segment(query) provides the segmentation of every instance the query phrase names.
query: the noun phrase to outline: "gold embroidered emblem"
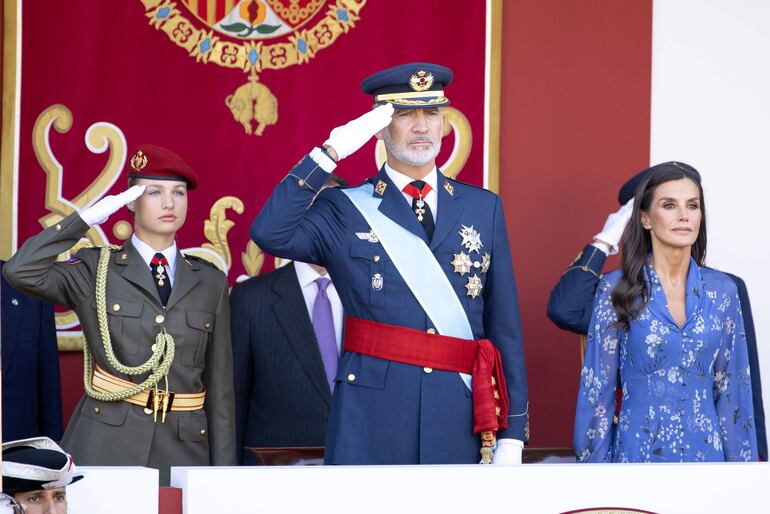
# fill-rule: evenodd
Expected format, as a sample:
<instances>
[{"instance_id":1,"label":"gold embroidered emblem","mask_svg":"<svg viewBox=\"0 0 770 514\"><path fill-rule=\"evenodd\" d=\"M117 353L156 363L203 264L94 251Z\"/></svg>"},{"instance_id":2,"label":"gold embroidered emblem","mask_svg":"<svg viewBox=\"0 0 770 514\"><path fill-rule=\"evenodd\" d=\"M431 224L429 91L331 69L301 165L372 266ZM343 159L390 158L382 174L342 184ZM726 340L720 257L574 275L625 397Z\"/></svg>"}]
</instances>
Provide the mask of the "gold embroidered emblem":
<instances>
[{"instance_id":1,"label":"gold embroidered emblem","mask_svg":"<svg viewBox=\"0 0 770 514\"><path fill-rule=\"evenodd\" d=\"M473 276L469 277L468 282L465 286L467 290L467 295L473 299L477 298L480 294L483 288L483 284L481 282L478 276L474 274Z\"/></svg>"},{"instance_id":2,"label":"gold embroidered emblem","mask_svg":"<svg viewBox=\"0 0 770 514\"><path fill-rule=\"evenodd\" d=\"M387 186L386 182L380 180L376 185L375 189L375 193L381 196L382 196Z\"/></svg>"},{"instance_id":3,"label":"gold embroidered emblem","mask_svg":"<svg viewBox=\"0 0 770 514\"><path fill-rule=\"evenodd\" d=\"M434 80L432 73L426 72L421 70L411 76L409 83L410 87L415 91L421 92L429 90L433 84Z\"/></svg>"},{"instance_id":4,"label":"gold embroidered emblem","mask_svg":"<svg viewBox=\"0 0 770 514\"><path fill-rule=\"evenodd\" d=\"M445 181L444 186L445 189L449 194L453 196L454 192L454 187L447 181Z\"/></svg>"},{"instance_id":5,"label":"gold embroidered emblem","mask_svg":"<svg viewBox=\"0 0 770 514\"><path fill-rule=\"evenodd\" d=\"M133 170L138 172L142 170L147 166L148 160L147 156L139 149L132 157L130 161L130 165Z\"/></svg>"},{"instance_id":6,"label":"gold embroidered emblem","mask_svg":"<svg viewBox=\"0 0 770 514\"><path fill-rule=\"evenodd\" d=\"M275 124L278 119L278 101L266 86L257 81L257 74L270 70L279 70L308 62L356 26L367 0L240 0L235 2L222 0L142 0L149 25L166 34L170 40L189 54L197 63L210 64L241 71L249 75L248 81L226 98L225 102L236 122L243 125L246 134L261 136L267 126Z\"/></svg>"}]
</instances>

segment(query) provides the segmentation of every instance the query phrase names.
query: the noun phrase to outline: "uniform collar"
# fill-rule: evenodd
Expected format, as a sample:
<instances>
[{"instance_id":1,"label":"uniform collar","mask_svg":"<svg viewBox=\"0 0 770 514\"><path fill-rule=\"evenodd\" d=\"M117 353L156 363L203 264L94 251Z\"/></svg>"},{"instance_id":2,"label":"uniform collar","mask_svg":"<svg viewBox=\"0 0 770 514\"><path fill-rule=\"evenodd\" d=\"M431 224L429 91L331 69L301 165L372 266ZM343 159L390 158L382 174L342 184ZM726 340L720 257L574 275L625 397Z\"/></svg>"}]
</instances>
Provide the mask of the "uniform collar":
<instances>
[{"instance_id":1,"label":"uniform collar","mask_svg":"<svg viewBox=\"0 0 770 514\"><path fill-rule=\"evenodd\" d=\"M152 259L157 252L147 244L139 239L134 233L131 239L132 244L137 252L138 252L149 268ZM168 266L172 271L176 269L177 246L175 240L172 245L161 252L166 258L168 262Z\"/></svg>"},{"instance_id":2,"label":"uniform collar","mask_svg":"<svg viewBox=\"0 0 770 514\"><path fill-rule=\"evenodd\" d=\"M406 175L391 168L387 162L384 165L384 169L388 177L391 181L399 190L403 192L404 188L414 180ZM431 186L431 190L435 191L437 187L438 177L437 168L434 166L433 168L422 180Z\"/></svg>"}]
</instances>

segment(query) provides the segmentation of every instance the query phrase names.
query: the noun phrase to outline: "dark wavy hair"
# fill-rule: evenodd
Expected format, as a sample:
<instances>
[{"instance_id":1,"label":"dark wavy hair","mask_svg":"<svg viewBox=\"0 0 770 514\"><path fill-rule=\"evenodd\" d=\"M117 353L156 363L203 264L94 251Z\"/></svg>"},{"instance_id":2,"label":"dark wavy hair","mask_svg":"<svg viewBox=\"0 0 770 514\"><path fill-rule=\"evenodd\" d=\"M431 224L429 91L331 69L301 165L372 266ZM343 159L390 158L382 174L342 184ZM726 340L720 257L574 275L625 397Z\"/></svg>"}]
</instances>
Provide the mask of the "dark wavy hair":
<instances>
[{"instance_id":1,"label":"dark wavy hair","mask_svg":"<svg viewBox=\"0 0 770 514\"><path fill-rule=\"evenodd\" d=\"M666 162L652 167L635 191L632 215L621 240L622 256L622 276L612 293L611 299L618 317L617 325L626 330L630 322L643 310L650 298L650 294L645 281L645 265L652 248L650 232L642 226L640 213L649 211L655 191L662 184L673 180L690 179L698 186L700 199L701 221L698 236L691 248L691 255L701 267L705 261L707 241L706 228L706 214L704 198L700 175L696 169L689 165L678 162Z\"/></svg>"}]
</instances>

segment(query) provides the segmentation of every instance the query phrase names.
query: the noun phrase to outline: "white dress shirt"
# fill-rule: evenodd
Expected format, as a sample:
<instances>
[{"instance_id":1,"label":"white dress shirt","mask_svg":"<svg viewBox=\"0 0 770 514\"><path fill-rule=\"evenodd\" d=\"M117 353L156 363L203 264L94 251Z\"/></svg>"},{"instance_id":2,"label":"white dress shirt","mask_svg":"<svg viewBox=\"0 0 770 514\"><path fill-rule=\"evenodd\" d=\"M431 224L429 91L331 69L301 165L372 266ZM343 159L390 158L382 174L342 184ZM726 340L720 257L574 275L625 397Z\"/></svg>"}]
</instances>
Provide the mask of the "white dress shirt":
<instances>
[{"instance_id":1,"label":"white dress shirt","mask_svg":"<svg viewBox=\"0 0 770 514\"><path fill-rule=\"evenodd\" d=\"M318 291L318 286L314 281L321 277L330 278L328 274L322 276L308 264L302 262L294 261L294 267L303 295L311 322L314 304ZM327 295L331 303L338 353L340 353L342 341L343 317L343 309L341 301L332 281L326 289Z\"/></svg>"},{"instance_id":2,"label":"white dress shirt","mask_svg":"<svg viewBox=\"0 0 770 514\"><path fill-rule=\"evenodd\" d=\"M164 266L171 285L173 288L175 273L175 268L177 253L177 246L175 240L172 245L161 252L168 261L168 265ZM133 234L131 240L133 246L137 250L149 269L151 265L151 261L157 251L152 248L137 237L136 234Z\"/></svg>"},{"instance_id":3,"label":"white dress shirt","mask_svg":"<svg viewBox=\"0 0 770 514\"><path fill-rule=\"evenodd\" d=\"M436 192L437 182L437 169L434 167L422 180L431 186L431 191L423 198L430 208L435 223L437 218L438 196ZM389 178L398 189L402 192L402 196L406 199L411 209L413 197L403 192L404 188L414 180L414 179L393 169L385 162L384 168Z\"/></svg>"}]
</instances>

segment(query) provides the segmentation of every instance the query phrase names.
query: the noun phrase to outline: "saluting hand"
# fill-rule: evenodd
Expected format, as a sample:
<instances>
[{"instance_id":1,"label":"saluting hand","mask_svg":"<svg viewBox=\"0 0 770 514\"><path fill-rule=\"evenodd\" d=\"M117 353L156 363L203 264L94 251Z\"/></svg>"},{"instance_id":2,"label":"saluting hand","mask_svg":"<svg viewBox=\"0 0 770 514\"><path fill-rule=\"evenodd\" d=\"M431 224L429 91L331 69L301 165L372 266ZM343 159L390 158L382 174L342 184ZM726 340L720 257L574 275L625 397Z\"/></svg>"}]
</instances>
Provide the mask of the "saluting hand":
<instances>
[{"instance_id":1,"label":"saluting hand","mask_svg":"<svg viewBox=\"0 0 770 514\"><path fill-rule=\"evenodd\" d=\"M125 205L141 196L147 186L144 185L136 185L117 195L109 195L104 197L91 206L80 211L80 217L90 226L98 225L105 222L109 216Z\"/></svg>"},{"instance_id":2,"label":"saluting hand","mask_svg":"<svg viewBox=\"0 0 770 514\"><path fill-rule=\"evenodd\" d=\"M394 110L393 104L387 103L372 110L340 127L333 129L324 145L330 153L336 154L336 161L341 160L355 152L361 147L375 134L390 124Z\"/></svg>"},{"instance_id":3,"label":"saluting hand","mask_svg":"<svg viewBox=\"0 0 770 514\"><path fill-rule=\"evenodd\" d=\"M608 247L608 254L611 255L618 253L618 245L625 229L631 217L633 210L633 199L631 199L617 211L609 215L601 232L594 237L594 241L601 243L605 243Z\"/></svg>"}]
</instances>

